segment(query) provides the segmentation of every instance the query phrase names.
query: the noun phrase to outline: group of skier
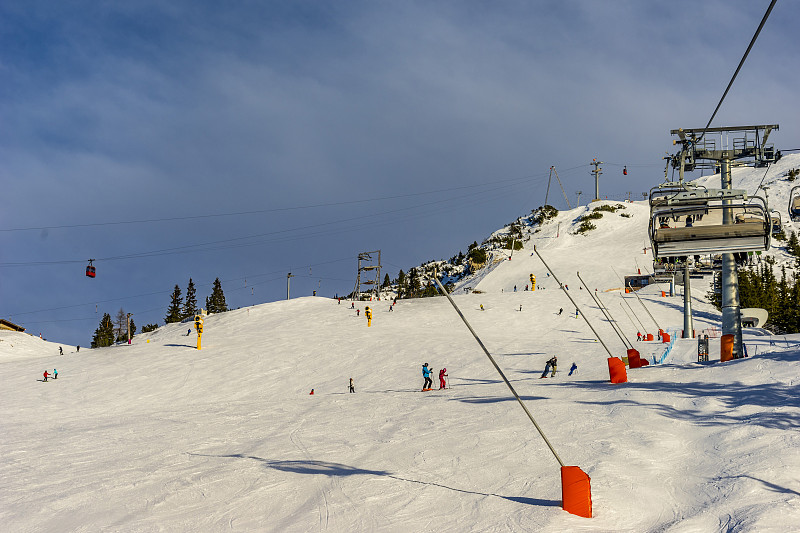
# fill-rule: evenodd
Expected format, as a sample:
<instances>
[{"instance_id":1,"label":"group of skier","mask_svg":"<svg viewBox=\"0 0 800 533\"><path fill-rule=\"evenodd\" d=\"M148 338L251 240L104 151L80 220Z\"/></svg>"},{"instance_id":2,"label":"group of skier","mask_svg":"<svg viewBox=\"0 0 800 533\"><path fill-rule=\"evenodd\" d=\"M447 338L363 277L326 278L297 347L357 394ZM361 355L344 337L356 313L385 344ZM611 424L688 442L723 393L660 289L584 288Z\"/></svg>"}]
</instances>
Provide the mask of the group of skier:
<instances>
[{"instance_id":1,"label":"group of skier","mask_svg":"<svg viewBox=\"0 0 800 533\"><path fill-rule=\"evenodd\" d=\"M45 370L43 374L43 382L47 382L48 381L48 377L52 375L53 379L57 379L58 374L57 369L54 368L52 374Z\"/></svg>"},{"instance_id":2,"label":"group of skier","mask_svg":"<svg viewBox=\"0 0 800 533\"><path fill-rule=\"evenodd\" d=\"M433 368L429 367L428 363L424 363L422 367L422 373L424 380L422 391L428 391L432 390L432 380L431 376L433 372ZM446 368L442 368L439 373L440 386L439 389L440 390L448 388L447 386L446 379L448 376Z\"/></svg>"}]
</instances>

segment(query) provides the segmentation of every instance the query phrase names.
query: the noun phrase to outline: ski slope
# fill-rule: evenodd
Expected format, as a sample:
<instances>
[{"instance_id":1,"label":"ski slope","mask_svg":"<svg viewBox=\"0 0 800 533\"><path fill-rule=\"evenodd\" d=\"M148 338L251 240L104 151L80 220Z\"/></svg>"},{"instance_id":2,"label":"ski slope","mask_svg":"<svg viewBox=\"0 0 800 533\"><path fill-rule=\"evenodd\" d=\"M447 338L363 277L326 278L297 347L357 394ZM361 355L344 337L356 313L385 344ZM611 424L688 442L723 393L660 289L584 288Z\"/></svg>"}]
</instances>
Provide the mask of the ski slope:
<instances>
[{"instance_id":1,"label":"ski slope","mask_svg":"<svg viewBox=\"0 0 800 533\"><path fill-rule=\"evenodd\" d=\"M0 522L4 531L631 531L793 531L800 523L800 335L773 337L763 330L744 330L750 358L719 364L719 339L712 339L710 364L696 363L696 341L677 339L663 364L628 371L628 384L608 384L607 354L533 253L534 244L616 356L625 355L625 347L578 284L577 271L603 300L633 344L650 360L661 357L668 346L657 342L635 343L639 320L647 332L682 329L682 296L662 297L658 286L639 291L651 316L632 295L624 296L637 316L626 318L619 275L652 268L646 244L647 206L637 202L625 204L629 218L607 212L588 235L574 235L575 221L587 208L560 213L508 260L498 262L459 284L453 297L522 397L565 463L580 466L592 479L593 519L581 518L561 511L560 467L445 298L400 300L391 312L387 301L357 303L361 317L345 302L311 297L260 305L207 317L200 352L187 325L174 324L135 337L133 344L58 354L58 344L19 333L0 331ZM707 279L692 286L695 330L720 326L720 314L704 301ZM421 393L421 364L448 369L450 389ZM556 354L560 363L556 378L540 379L545 361ZM42 384L42 371L56 367L60 378ZM523 291L531 272L537 276L537 291ZM375 309L371 328L362 314L365 304ZM750 178L760 180L759 170L744 170ZM357 393L346 392L352 376ZM573 361L579 370L567 376Z\"/></svg>"}]
</instances>

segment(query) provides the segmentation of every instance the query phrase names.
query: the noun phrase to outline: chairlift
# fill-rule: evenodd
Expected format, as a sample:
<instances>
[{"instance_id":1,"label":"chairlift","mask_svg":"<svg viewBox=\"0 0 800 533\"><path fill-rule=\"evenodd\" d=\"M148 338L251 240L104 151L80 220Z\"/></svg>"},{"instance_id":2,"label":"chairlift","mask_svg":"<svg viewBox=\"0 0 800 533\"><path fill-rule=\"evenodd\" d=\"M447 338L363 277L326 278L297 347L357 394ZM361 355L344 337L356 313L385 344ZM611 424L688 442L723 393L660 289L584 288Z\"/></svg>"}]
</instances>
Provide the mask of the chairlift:
<instances>
[{"instance_id":1,"label":"chairlift","mask_svg":"<svg viewBox=\"0 0 800 533\"><path fill-rule=\"evenodd\" d=\"M91 278L95 278L96 276L96 268L92 265L93 259L89 259L89 264L86 268L86 276Z\"/></svg>"},{"instance_id":2,"label":"chairlift","mask_svg":"<svg viewBox=\"0 0 800 533\"><path fill-rule=\"evenodd\" d=\"M623 175L627 175L627 168L625 165L623 168Z\"/></svg>"},{"instance_id":3,"label":"chairlift","mask_svg":"<svg viewBox=\"0 0 800 533\"><path fill-rule=\"evenodd\" d=\"M771 231L772 235L780 234L783 230L782 221L780 213L776 210L772 210L770 213L771 223Z\"/></svg>"},{"instance_id":4,"label":"chairlift","mask_svg":"<svg viewBox=\"0 0 800 533\"><path fill-rule=\"evenodd\" d=\"M792 188L790 194L789 208L788 208L790 219L793 221L800 221L800 185Z\"/></svg>"},{"instance_id":5,"label":"chairlift","mask_svg":"<svg viewBox=\"0 0 800 533\"><path fill-rule=\"evenodd\" d=\"M654 257L669 257L719 253L734 253L770 249L771 222L765 201L759 197L748 197L746 191L737 189L707 189L679 183L666 183L652 189L650 195L651 220L648 226Z\"/></svg>"}]
</instances>

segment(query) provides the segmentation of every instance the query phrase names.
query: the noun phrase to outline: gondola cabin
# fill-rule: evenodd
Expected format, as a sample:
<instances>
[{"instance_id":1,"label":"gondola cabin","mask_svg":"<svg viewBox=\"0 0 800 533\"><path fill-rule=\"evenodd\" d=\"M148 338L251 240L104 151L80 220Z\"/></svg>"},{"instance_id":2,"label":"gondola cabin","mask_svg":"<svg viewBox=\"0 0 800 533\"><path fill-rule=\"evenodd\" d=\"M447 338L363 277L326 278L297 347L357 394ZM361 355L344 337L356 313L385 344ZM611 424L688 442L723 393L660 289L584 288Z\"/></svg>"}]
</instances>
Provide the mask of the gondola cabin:
<instances>
[{"instance_id":1,"label":"gondola cabin","mask_svg":"<svg viewBox=\"0 0 800 533\"><path fill-rule=\"evenodd\" d=\"M92 264L93 260L89 260L89 264L86 268L86 276L91 278L95 278L96 276L96 269Z\"/></svg>"},{"instance_id":2,"label":"gondola cabin","mask_svg":"<svg viewBox=\"0 0 800 533\"><path fill-rule=\"evenodd\" d=\"M650 198L651 214L649 234L655 257L667 257L755 251L763 251L769 249L772 225L764 200L759 197L748 198L744 190L694 188L684 185L671 184L652 189Z\"/></svg>"}]
</instances>

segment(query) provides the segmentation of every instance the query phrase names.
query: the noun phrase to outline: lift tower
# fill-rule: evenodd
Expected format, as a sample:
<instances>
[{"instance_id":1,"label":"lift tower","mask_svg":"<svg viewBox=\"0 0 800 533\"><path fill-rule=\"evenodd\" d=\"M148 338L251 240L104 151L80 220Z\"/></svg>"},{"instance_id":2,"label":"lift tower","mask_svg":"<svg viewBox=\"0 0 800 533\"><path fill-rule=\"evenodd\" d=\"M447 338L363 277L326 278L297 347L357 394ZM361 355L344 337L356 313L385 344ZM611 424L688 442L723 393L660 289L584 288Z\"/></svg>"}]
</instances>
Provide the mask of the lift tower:
<instances>
[{"instance_id":1,"label":"lift tower","mask_svg":"<svg viewBox=\"0 0 800 533\"><path fill-rule=\"evenodd\" d=\"M380 298L380 281L381 259L381 250L358 253L358 270L356 283L353 295L353 298L359 298L363 292L374 292L378 301ZM376 253L377 259L372 258ZM374 277L370 274L374 273Z\"/></svg>"},{"instance_id":2,"label":"lift tower","mask_svg":"<svg viewBox=\"0 0 800 533\"><path fill-rule=\"evenodd\" d=\"M672 143L682 145L681 157L673 159L673 169L677 164L682 180L684 171L690 171L701 168L720 168L721 189L731 190L731 161L739 161L739 165L750 165L761 166L776 161L776 153L774 147L766 142L771 132L780 128L777 124L765 125L671 130L671 134L680 137ZM734 334L733 357L743 357L740 306L736 265L734 254L726 251L722 256L722 334ZM723 225L736 225L732 207L723 208ZM723 206L733 205L733 200L722 199Z\"/></svg>"},{"instance_id":3,"label":"lift tower","mask_svg":"<svg viewBox=\"0 0 800 533\"><path fill-rule=\"evenodd\" d=\"M598 167L604 162L593 159L591 165L594 165L594 170L590 171L594 175L595 181L595 197L592 201L600 201L599 194L599 177L602 173L602 168Z\"/></svg>"}]
</instances>

